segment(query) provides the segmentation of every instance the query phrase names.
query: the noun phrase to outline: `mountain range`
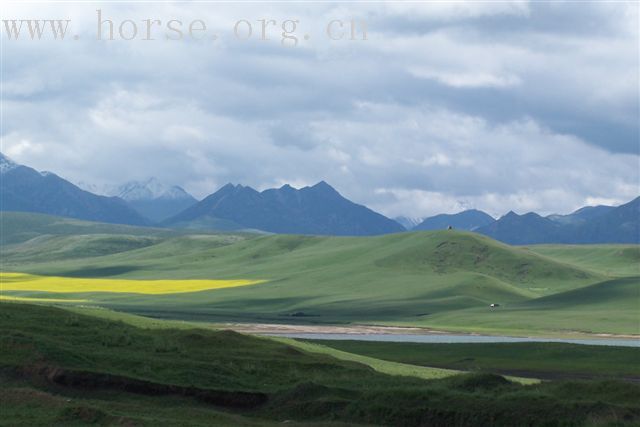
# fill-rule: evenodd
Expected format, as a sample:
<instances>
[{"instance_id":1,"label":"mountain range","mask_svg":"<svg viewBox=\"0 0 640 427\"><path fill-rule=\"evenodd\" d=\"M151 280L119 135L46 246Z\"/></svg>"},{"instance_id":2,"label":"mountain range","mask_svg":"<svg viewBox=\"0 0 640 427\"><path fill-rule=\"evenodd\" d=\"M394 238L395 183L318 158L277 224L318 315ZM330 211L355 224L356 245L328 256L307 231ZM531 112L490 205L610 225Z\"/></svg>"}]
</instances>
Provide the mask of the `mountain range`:
<instances>
[{"instance_id":1,"label":"mountain range","mask_svg":"<svg viewBox=\"0 0 640 427\"><path fill-rule=\"evenodd\" d=\"M412 228L412 231L425 230L431 230L446 229L450 226L456 229L471 231L486 225L493 223L495 219L486 213L475 209L471 209L455 214L442 214L427 218Z\"/></svg>"},{"instance_id":2,"label":"mountain range","mask_svg":"<svg viewBox=\"0 0 640 427\"><path fill-rule=\"evenodd\" d=\"M560 215L556 214L545 217L555 222L563 224L582 224L597 217L607 213L615 209L615 206L608 206L601 205L597 206L589 206L581 208L570 214L566 215Z\"/></svg>"},{"instance_id":3,"label":"mountain range","mask_svg":"<svg viewBox=\"0 0 640 427\"><path fill-rule=\"evenodd\" d=\"M402 226L407 230L411 230L415 227L422 222L423 222L424 218L416 217L397 216L399 217L394 217L393 220L400 224Z\"/></svg>"},{"instance_id":4,"label":"mountain range","mask_svg":"<svg viewBox=\"0 0 640 427\"><path fill-rule=\"evenodd\" d=\"M533 212L520 215L512 211L497 220L482 211L469 210L454 214L442 214L427 218L421 223L412 228L411 231L445 229L450 226L456 229L471 231L486 235L502 242L514 245L553 243L575 244L604 243L640 243L640 197L620 206L589 206L581 208L568 215L550 215L545 217Z\"/></svg>"},{"instance_id":5,"label":"mountain range","mask_svg":"<svg viewBox=\"0 0 640 427\"><path fill-rule=\"evenodd\" d=\"M153 177L144 181L131 181L119 187L114 191L113 195L121 198L142 215L154 222L158 223L179 213L198 202L193 196L188 193L180 186L168 186L162 183L157 179Z\"/></svg>"},{"instance_id":6,"label":"mountain range","mask_svg":"<svg viewBox=\"0 0 640 427\"><path fill-rule=\"evenodd\" d=\"M176 185L171 186L161 182L156 177L152 177L145 180L137 181L130 181L120 185L98 185L82 181L77 183L79 187L87 191L100 195L114 197L118 197L124 200L140 214L154 223L158 223L174 215L198 202L195 198L181 187Z\"/></svg>"},{"instance_id":7,"label":"mountain range","mask_svg":"<svg viewBox=\"0 0 640 427\"><path fill-rule=\"evenodd\" d=\"M94 221L135 225L149 225L150 222L132 208L121 198L100 196L83 190L66 180L50 172L40 172L26 166L17 164L0 152L0 211L18 211L35 212Z\"/></svg>"},{"instance_id":8,"label":"mountain range","mask_svg":"<svg viewBox=\"0 0 640 427\"><path fill-rule=\"evenodd\" d=\"M544 217L532 212L522 215L510 212L494 222L479 228L475 231L506 243L518 245L527 244L558 243L572 244L619 243L640 243L640 197L618 207L603 206L582 208L569 215L553 215Z\"/></svg>"},{"instance_id":9,"label":"mountain range","mask_svg":"<svg viewBox=\"0 0 640 427\"><path fill-rule=\"evenodd\" d=\"M270 189L260 192L247 186L228 184L195 205L163 223L167 226L211 223L210 221L224 222L246 228L262 230L273 233L330 235L343 235L364 236L401 232L405 229L396 222L361 205L355 204L342 196L326 182L322 181L312 186L296 189L288 185L275 189Z\"/></svg>"},{"instance_id":10,"label":"mountain range","mask_svg":"<svg viewBox=\"0 0 640 427\"><path fill-rule=\"evenodd\" d=\"M585 207L567 215L551 215L544 217L532 212L521 215L510 212L497 220L482 211L472 209L454 214L440 214L420 221L402 216L394 221L364 206L351 202L324 181L312 186L296 189L288 185L275 189L259 191L247 186L228 184L199 202L180 187L164 185L154 178L143 181L133 181L118 187L99 190L107 195L93 194L50 172L39 172L27 166L19 165L0 153L0 210L36 212L101 222L140 225L158 224L165 227L225 230L249 230L273 233L355 236L363 236L412 231L445 229L450 226L456 229L476 232L510 244L567 243L640 243L640 197L620 206L601 206Z\"/></svg>"}]
</instances>

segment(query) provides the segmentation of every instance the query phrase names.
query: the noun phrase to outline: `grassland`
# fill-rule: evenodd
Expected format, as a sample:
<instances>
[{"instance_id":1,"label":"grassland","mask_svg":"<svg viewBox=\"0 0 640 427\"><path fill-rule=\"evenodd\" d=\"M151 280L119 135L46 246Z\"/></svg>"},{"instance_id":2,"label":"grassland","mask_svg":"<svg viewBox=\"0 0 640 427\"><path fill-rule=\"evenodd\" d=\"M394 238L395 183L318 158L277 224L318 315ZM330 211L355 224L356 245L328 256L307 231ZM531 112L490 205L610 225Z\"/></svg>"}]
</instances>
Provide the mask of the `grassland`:
<instances>
[{"instance_id":1,"label":"grassland","mask_svg":"<svg viewBox=\"0 0 640 427\"><path fill-rule=\"evenodd\" d=\"M598 378L602 379L619 378L640 381L640 348L579 345L553 342L494 343L488 344L438 344L379 342L336 340L331 341L313 340L312 344L325 346L349 353L414 366L425 366L476 372L490 372L508 375L521 375L547 379L574 378Z\"/></svg>"},{"instance_id":2,"label":"grassland","mask_svg":"<svg viewBox=\"0 0 640 427\"><path fill-rule=\"evenodd\" d=\"M108 280L266 280L260 285L165 295L83 292L63 294L65 298L91 300L95 305L156 317L210 322L233 321L268 323L295 323L407 325L449 330L515 334L558 335L591 333L640 334L640 276L636 271L639 247L608 245L580 248L556 246L532 247L512 247L473 233L450 231L407 233L367 238L295 236L261 236L245 234L194 234L152 229L126 228L136 243L130 247L114 244L113 239L121 239L125 230L118 226L71 222L50 217L4 213L1 217L6 244L2 245L2 271L61 277ZM61 298L58 293L11 290L2 292L7 297ZM72 249L87 245L94 248L94 252ZM489 309L490 303L500 303L499 309Z\"/></svg>"},{"instance_id":3,"label":"grassland","mask_svg":"<svg viewBox=\"0 0 640 427\"><path fill-rule=\"evenodd\" d=\"M59 236L133 236L159 238L164 238L181 234L179 232L165 229L140 227L101 223L58 217L35 213L19 212L0 212L0 222L3 231L0 237L0 245L24 243L35 238Z\"/></svg>"},{"instance_id":4,"label":"grassland","mask_svg":"<svg viewBox=\"0 0 640 427\"><path fill-rule=\"evenodd\" d=\"M0 301L26 302L35 303L41 303L45 304L49 303L58 304L62 303L75 304L84 304L89 302L89 300L81 299L75 299L53 298L41 298L21 297L17 297L4 295L0 295Z\"/></svg>"},{"instance_id":5,"label":"grassland","mask_svg":"<svg viewBox=\"0 0 640 427\"><path fill-rule=\"evenodd\" d=\"M640 245L610 245L538 245L530 247L533 252L564 262L581 267L586 270L592 271L614 277L618 276L622 277L627 276L640 276Z\"/></svg>"},{"instance_id":6,"label":"grassland","mask_svg":"<svg viewBox=\"0 0 640 427\"><path fill-rule=\"evenodd\" d=\"M339 359L320 352L315 344L310 349L264 338L256 338L231 332L192 328L187 324L168 323L96 309L77 308L71 311L58 308L2 302L0 313L0 398L3 408L0 425L177 425L222 425L271 426L288 420L290 425L331 426L362 424L416 426L424 425L567 426L633 425L640 422L640 385L614 381L590 382L553 382L522 386L492 374L467 374L427 380L408 375L384 374L362 363ZM384 360L368 357L383 366Z\"/></svg>"}]
</instances>

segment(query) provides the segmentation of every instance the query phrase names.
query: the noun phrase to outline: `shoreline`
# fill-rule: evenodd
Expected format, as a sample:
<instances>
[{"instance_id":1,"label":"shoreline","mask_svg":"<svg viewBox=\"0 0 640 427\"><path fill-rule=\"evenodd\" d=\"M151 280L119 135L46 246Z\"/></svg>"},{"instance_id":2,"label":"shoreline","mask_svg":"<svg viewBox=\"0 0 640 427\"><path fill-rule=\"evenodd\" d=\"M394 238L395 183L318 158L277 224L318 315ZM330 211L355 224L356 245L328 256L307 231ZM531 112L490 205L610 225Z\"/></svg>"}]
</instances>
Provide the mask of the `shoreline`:
<instances>
[{"instance_id":1,"label":"shoreline","mask_svg":"<svg viewBox=\"0 0 640 427\"><path fill-rule=\"evenodd\" d=\"M600 339L604 340L611 339L640 340L640 335L604 333L590 333L575 331L569 331L562 333L550 333L546 334L536 331L529 333L518 333L514 331L494 332L485 331L479 332L451 331L421 327L390 326L374 325L360 325L356 324L347 326L335 325L302 325L258 323L216 323L216 327L233 330L240 333L263 335L314 334L374 335L448 335L471 336L506 336L516 338L533 338Z\"/></svg>"}]
</instances>

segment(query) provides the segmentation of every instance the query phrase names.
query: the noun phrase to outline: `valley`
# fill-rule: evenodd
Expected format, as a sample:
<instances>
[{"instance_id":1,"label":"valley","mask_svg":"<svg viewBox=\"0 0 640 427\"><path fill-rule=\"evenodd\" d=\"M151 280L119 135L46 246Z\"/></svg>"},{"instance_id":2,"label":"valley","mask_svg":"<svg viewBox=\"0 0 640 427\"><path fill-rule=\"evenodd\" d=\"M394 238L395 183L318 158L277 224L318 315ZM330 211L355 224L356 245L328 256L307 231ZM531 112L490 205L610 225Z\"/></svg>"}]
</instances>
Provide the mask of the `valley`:
<instances>
[{"instance_id":1,"label":"valley","mask_svg":"<svg viewBox=\"0 0 640 427\"><path fill-rule=\"evenodd\" d=\"M638 65L640 2L615 0L409 0L242 0L155 1L0 0L4 25L0 54L0 427L640 427L640 69Z\"/></svg>"},{"instance_id":2,"label":"valley","mask_svg":"<svg viewBox=\"0 0 640 427\"><path fill-rule=\"evenodd\" d=\"M514 335L639 334L637 312L640 295L638 264L640 248L634 245L610 245L577 247L552 246L512 247L474 233L453 230L405 233L365 238L320 236L260 235L245 233L202 233L104 225L30 214L2 213L3 239L12 243L3 245L4 297L71 299L93 305L160 318L210 322L406 326L451 331ZM175 284L170 294L130 292L91 288L91 283L109 282L141 284L172 280ZM255 285L214 289L193 288L193 284L205 281L246 281ZM69 278L66 289L51 290L33 283L46 277ZM9 273L29 273L23 280L7 280ZM83 289L71 285L80 279L89 286ZM21 230L42 234L35 238Z\"/></svg>"},{"instance_id":3,"label":"valley","mask_svg":"<svg viewBox=\"0 0 640 427\"><path fill-rule=\"evenodd\" d=\"M512 425L514 413L534 426L562 421L566 425L579 425L597 418L597 426L623 422L631 424L640 420L640 409L637 405L640 386L620 379L638 373L630 366L620 366L595 382L563 381L544 382L518 377L504 377L489 373L498 359L485 347L472 373L421 365L427 353L404 353L388 347L338 349L336 344L324 345L284 339L259 338L182 322L161 321L93 308L68 309L3 302L0 318L0 339L4 348L0 356L0 396L3 406L1 425L177 425L268 426L284 423L301 426L392 425L408 426L489 423L498 426ZM604 372L611 366L637 356L637 349L611 349L604 347L573 368L580 373ZM542 367L548 371L563 369L562 361L551 357ZM457 350L440 349L445 352L427 363L443 364ZM569 346L561 350L566 357L578 357L585 349ZM547 355L553 354L553 348L539 348ZM458 368L469 369L470 365L458 364Z\"/></svg>"},{"instance_id":4,"label":"valley","mask_svg":"<svg viewBox=\"0 0 640 427\"><path fill-rule=\"evenodd\" d=\"M4 407L0 425L119 425L268 426L286 424L304 426L386 425L513 425L514 414L529 425L632 425L640 421L638 360L639 245L510 246L473 232L453 230L425 231L364 237L286 235L143 227L82 221L34 213L2 212L0 295L0 399ZM459 343L409 341L432 337ZM531 337L518 342L508 337Z\"/></svg>"}]
</instances>

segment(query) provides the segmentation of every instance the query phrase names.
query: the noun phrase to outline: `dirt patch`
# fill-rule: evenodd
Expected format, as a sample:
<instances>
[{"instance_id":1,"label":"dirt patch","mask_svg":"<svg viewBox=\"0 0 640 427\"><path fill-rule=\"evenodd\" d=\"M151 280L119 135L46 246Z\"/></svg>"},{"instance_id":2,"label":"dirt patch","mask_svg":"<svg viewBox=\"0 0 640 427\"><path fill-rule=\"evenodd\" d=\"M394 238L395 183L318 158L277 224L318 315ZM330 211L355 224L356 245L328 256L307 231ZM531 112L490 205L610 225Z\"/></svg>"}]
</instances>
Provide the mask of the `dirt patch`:
<instances>
[{"instance_id":1,"label":"dirt patch","mask_svg":"<svg viewBox=\"0 0 640 427\"><path fill-rule=\"evenodd\" d=\"M395 326L361 325L356 324L347 326L329 325L276 324L246 323L224 323L211 325L217 328L231 330L242 333L253 334L352 334L360 335L365 334L391 334L432 335L489 336L505 336L500 333L492 334L488 332L477 333L473 332L449 331L432 329L427 327L407 327ZM525 332L519 333L512 332L507 335L513 337L565 338L570 339L591 338L614 339L640 339L640 335L626 334L592 333L581 331L566 331L565 333L549 334L529 334Z\"/></svg>"},{"instance_id":2,"label":"dirt patch","mask_svg":"<svg viewBox=\"0 0 640 427\"><path fill-rule=\"evenodd\" d=\"M598 375L578 373L556 372L541 371L521 370L513 370L495 370L495 372L501 375L538 379L543 380L608 380L612 379L638 383L640 383L640 377L636 376L618 376L614 377L603 375Z\"/></svg>"},{"instance_id":3,"label":"dirt patch","mask_svg":"<svg viewBox=\"0 0 640 427\"><path fill-rule=\"evenodd\" d=\"M0 389L0 401L5 405L17 405L37 403L39 405L51 407L60 407L64 406L66 402L63 398L50 394L46 392L30 388L17 387L13 388Z\"/></svg>"},{"instance_id":4,"label":"dirt patch","mask_svg":"<svg viewBox=\"0 0 640 427\"><path fill-rule=\"evenodd\" d=\"M343 334L441 334L447 333L424 328L363 325L338 326L326 325L300 325L278 324L256 324L234 323L225 323L217 326L221 328L243 333L256 334L290 334L294 333Z\"/></svg>"}]
</instances>

